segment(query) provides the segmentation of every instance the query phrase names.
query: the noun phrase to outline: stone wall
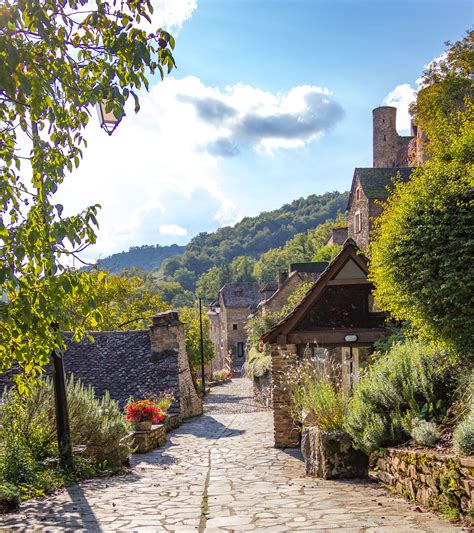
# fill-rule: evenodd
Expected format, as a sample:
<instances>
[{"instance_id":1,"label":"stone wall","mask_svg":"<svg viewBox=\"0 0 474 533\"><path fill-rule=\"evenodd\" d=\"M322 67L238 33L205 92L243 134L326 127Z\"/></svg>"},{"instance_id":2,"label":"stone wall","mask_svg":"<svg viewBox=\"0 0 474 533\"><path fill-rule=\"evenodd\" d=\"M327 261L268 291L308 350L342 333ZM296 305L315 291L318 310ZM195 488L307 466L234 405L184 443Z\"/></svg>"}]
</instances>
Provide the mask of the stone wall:
<instances>
[{"instance_id":1,"label":"stone wall","mask_svg":"<svg viewBox=\"0 0 474 533\"><path fill-rule=\"evenodd\" d=\"M390 448L378 454L376 461L376 474L379 479L393 488L400 494L427 507L433 507L443 512L456 510L466 516L474 507L474 457L460 458L454 455L438 454L434 452Z\"/></svg>"},{"instance_id":2,"label":"stone wall","mask_svg":"<svg viewBox=\"0 0 474 533\"><path fill-rule=\"evenodd\" d=\"M266 374L260 377L253 376L253 396L255 400L262 405L268 407L272 407L273 403L273 390L272 377L270 372L267 372Z\"/></svg>"},{"instance_id":3,"label":"stone wall","mask_svg":"<svg viewBox=\"0 0 474 533\"><path fill-rule=\"evenodd\" d=\"M359 179L357 177L353 193L354 195L348 216L348 237L354 240L359 247L363 250L367 248L369 241L369 236L370 226L369 222L370 214L369 210L371 206L371 202L364 193L360 183ZM356 231L355 222L356 213L360 213L361 221L361 227L360 231ZM358 200L355 192L359 189L360 191L360 197Z\"/></svg>"},{"instance_id":4,"label":"stone wall","mask_svg":"<svg viewBox=\"0 0 474 533\"><path fill-rule=\"evenodd\" d=\"M178 365L179 389L180 414L183 419L202 414L202 402L198 395L193 382L188 358L185 347L184 325L179 319L178 312L167 311L153 316L150 329L152 358L157 359L172 354L177 359Z\"/></svg>"},{"instance_id":5,"label":"stone wall","mask_svg":"<svg viewBox=\"0 0 474 533\"><path fill-rule=\"evenodd\" d=\"M279 448L298 447L300 440L300 433L299 429L293 420L290 413L290 398L286 382L289 368L293 366L297 357L297 346L292 344L284 345L279 345L271 344L272 369L273 391L274 438L275 447Z\"/></svg>"},{"instance_id":6,"label":"stone wall","mask_svg":"<svg viewBox=\"0 0 474 533\"><path fill-rule=\"evenodd\" d=\"M157 448L164 446L166 442L166 430L165 426L160 424L161 425L153 425L151 431L136 431L133 433L131 446L135 449L135 453L146 453Z\"/></svg>"}]
</instances>

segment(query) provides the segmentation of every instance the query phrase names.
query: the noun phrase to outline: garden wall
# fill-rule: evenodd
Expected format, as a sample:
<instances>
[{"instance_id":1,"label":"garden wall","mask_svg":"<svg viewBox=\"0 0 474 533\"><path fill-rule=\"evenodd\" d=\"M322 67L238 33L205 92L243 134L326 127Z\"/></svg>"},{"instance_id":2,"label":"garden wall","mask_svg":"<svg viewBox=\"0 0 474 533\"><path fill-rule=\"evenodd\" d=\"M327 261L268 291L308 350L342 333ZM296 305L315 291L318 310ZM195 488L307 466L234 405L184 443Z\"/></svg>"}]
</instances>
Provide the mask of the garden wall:
<instances>
[{"instance_id":1,"label":"garden wall","mask_svg":"<svg viewBox=\"0 0 474 533\"><path fill-rule=\"evenodd\" d=\"M271 376L271 372L267 372L266 374L260 377L253 376L253 396L256 402L267 407L272 407L273 403L273 388Z\"/></svg>"},{"instance_id":2,"label":"garden wall","mask_svg":"<svg viewBox=\"0 0 474 533\"><path fill-rule=\"evenodd\" d=\"M376 474L381 481L389 485L402 495L425 506L433 507L454 518L457 512L463 515L467 515L473 512L474 494L474 457L460 458L454 455L438 454L434 452L391 448L379 453L376 463Z\"/></svg>"}]
</instances>

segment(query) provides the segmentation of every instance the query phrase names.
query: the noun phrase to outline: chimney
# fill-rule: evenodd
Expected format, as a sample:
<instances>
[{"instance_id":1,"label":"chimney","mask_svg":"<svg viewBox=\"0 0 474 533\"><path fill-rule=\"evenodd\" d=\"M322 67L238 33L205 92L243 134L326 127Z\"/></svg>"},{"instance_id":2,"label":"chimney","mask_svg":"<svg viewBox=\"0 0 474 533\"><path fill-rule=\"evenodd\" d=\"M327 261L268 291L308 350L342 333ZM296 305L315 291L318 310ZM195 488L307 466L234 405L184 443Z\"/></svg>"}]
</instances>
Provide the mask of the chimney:
<instances>
[{"instance_id":1,"label":"chimney","mask_svg":"<svg viewBox=\"0 0 474 533\"><path fill-rule=\"evenodd\" d=\"M280 288L288 278L289 274L290 273L286 270L282 271L279 271L278 276L278 280L277 278L278 284L278 289L280 289Z\"/></svg>"}]
</instances>

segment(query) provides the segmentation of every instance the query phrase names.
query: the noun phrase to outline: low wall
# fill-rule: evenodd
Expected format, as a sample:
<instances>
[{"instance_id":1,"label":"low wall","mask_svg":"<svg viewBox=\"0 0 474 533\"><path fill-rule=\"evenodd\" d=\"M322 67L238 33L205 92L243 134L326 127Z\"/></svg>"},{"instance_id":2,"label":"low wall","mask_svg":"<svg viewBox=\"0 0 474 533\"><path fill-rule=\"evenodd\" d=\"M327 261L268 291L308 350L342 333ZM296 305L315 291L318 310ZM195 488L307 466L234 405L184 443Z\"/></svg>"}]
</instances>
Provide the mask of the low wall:
<instances>
[{"instance_id":1,"label":"low wall","mask_svg":"<svg viewBox=\"0 0 474 533\"><path fill-rule=\"evenodd\" d=\"M135 448L135 453L145 453L165 445L166 441L166 430L165 426L160 424L161 425L153 425L151 431L134 431L132 439L132 447Z\"/></svg>"},{"instance_id":2,"label":"low wall","mask_svg":"<svg viewBox=\"0 0 474 533\"><path fill-rule=\"evenodd\" d=\"M460 458L454 455L438 454L434 452L405 449L390 448L378 453L375 470L377 477L383 482L389 485L402 495L427 507L433 507L445 513L457 513L465 515L472 511L474 502L474 457Z\"/></svg>"},{"instance_id":3,"label":"low wall","mask_svg":"<svg viewBox=\"0 0 474 533\"><path fill-rule=\"evenodd\" d=\"M264 376L260 377L253 377L253 396L255 401L267 407L272 407L273 403L273 387L271 377L271 373L267 372Z\"/></svg>"}]
</instances>

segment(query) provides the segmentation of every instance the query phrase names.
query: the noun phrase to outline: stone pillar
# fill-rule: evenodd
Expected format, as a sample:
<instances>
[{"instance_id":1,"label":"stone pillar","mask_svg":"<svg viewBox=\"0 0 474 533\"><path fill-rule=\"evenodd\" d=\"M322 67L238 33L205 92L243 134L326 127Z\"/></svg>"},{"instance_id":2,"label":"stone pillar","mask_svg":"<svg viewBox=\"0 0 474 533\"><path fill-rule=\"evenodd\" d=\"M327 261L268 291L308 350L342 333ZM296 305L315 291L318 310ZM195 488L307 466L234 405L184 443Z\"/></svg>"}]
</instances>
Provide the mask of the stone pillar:
<instances>
[{"instance_id":1,"label":"stone pillar","mask_svg":"<svg viewBox=\"0 0 474 533\"><path fill-rule=\"evenodd\" d=\"M167 311L152 316L152 324L150 328L152 356L155 360L162 355L175 355L178 363L177 368L178 376L177 376L179 391L180 415L183 419L202 414L202 402L197 393L193 383L189 362L185 347L184 325L179 319L178 313L174 311Z\"/></svg>"},{"instance_id":2,"label":"stone pillar","mask_svg":"<svg viewBox=\"0 0 474 533\"><path fill-rule=\"evenodd\" d=\"M295 363L297 358L296 351L296 345L291 344L283 345L271 344L272 371L273 393L274 436L275 447L279 448L298 447L300 439L300 432L296 424L292 419L290 415L290 398L288 389L286 382L288 375L288 369L292 367Z\"/></svg>"}]
</instances>

